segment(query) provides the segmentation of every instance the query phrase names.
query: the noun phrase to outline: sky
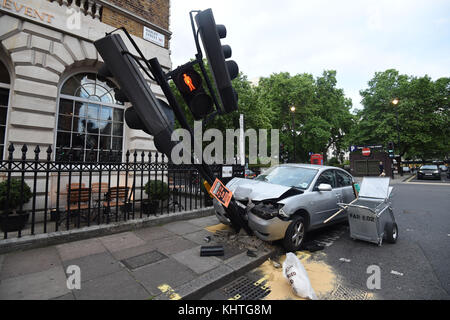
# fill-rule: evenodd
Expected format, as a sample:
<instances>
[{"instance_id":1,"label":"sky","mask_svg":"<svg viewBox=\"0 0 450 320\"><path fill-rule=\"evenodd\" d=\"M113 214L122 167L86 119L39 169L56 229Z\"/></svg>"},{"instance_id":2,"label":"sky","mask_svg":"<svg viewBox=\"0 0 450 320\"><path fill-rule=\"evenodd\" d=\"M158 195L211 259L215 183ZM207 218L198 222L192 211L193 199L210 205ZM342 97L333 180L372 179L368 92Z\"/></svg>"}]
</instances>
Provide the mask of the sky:
<instances>
[{"instance_id":1,"label":"sky","mask_svg":"<svg viewBox=\"0 0 450 320\"><path fill-rule=\"evenodd\" d=\"M343 89L346 96L352 99L354 108L361 108L359 91L366 88L368 82L377 72L392 68L396 69L402 74L418 76L429 75L433 80L450 76L450 0L338 0L229 0L225 1L209 0L171 0L170 30L172 34L170 46L172 63L174 68L187 62L195 55L195 46L188 11L212 8L217 24L225 24L228 34L221 44L229 44L233 51L232 59L238 63L240 70L251 80L269 76L274 73L288 72L292 75L300 73L309 73L317 77L325 70L337 70L337 86Z\"/></svg>"}]
</instances>

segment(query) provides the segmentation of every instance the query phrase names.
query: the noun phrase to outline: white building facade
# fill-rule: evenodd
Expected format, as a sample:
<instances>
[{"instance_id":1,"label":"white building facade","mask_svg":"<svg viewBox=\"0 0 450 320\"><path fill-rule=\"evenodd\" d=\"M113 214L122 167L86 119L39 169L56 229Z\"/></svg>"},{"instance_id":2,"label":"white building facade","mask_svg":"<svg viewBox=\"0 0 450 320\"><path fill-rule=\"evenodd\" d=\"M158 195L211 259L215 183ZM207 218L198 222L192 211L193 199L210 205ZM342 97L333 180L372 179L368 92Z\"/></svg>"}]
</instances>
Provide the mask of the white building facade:
<instances>
[{"instance_id":1,"label":"white building facade","mask_svg":"<svg viewBox=\"0 0 450 320\"><path fill-rule=\"evenodd\" d=\"M34 158L33 150L37 144L44 151L49 145L54 150L73 150L74 160L84 161L88 150L94 150L96 159L101 160L111 150L123 161L126 150L142 152L155 150L152 137L143 132L129 129L124 121L125 106L115 100L116 86L113 81L97 78L97 72L104 62L94 47L94 42L120 26L122 22L130 26L133 38L147 59L157 57L166 72L172 68L169 47L170 33L167 26L159 26L136 13L118 5L119 1L74 0L70 1L24 0L0 0L0 156L6 159L8 155L8 146L12 143L16 148L13 158L20 158L22 144L28 145L28 158ZM151 88L158 98L165 99L160 88L148 79ZM168 21L169 1L158 1L164 4L162 13ZM123 33L121 34L131 53L138 55ZM153 5L154 1L139 0L131 2ZM41 157L46 157L45 152L41 152Z\"/></svg>"}]
</instances>

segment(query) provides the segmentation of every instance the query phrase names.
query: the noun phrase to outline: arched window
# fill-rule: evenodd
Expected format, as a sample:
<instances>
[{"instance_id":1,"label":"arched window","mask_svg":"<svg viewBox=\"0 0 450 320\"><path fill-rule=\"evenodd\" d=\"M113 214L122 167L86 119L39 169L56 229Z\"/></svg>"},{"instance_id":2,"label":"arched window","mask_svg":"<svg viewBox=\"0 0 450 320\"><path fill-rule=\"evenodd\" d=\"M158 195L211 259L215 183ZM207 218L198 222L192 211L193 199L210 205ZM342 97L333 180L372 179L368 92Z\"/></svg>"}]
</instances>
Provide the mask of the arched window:
<instances>
[{"instance_id":1,"label":"arched window","mask_svg":"<svg viewBox=\"0 0 450 320\"><path fill-rule=\"evenodd\" d=\"M5 146L6 124L8 109L9 100L10 82L10 76L8 71L5 65L0 61L0 159L3 159L3 154Z\"/></svg>"},{"instance_id":2,"label":"arched window","mask_svg":"<svg viewBox=\"0 0 450 320\"><path fill-rule=\"evenodd\" d=\"M72 160L77 161L121 161L122 157L124 105L114 99L117 88L110 80L101 81L95 73L83 73L72 76L64 83L60 92L56 147L63 150L63 154L67 155L72 148ZM114 159L110 159L110 150L112 150ZM63 155L61 159L68 159ZM89 152L94 149L94 153Z\"/></svg>"}]
</instances>

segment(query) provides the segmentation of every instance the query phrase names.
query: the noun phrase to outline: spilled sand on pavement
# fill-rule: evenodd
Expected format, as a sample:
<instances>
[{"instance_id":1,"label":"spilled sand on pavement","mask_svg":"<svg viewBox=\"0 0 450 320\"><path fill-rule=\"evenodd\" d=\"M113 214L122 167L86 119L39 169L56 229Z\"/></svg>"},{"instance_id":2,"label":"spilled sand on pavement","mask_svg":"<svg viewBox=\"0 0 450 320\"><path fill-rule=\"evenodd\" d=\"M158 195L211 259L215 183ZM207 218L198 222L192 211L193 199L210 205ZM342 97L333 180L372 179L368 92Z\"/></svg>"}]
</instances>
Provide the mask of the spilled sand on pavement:
<instances>
[{"instance_id":1,"label":"spilled sand on pavement","mask_svg":"<svg viewBox=\"0 0 450 320\"><path fill-rule=\"evenodd\" d=\"M306 252L297 252L296 254L305 268L312 286L319 299L320 297L331 293L337 285L337 278L332 268L323 262L313 260L310 253ZM271 291L269 295L265 297L265 300L306 300L295 295L290 284L284 276L282 268L275 268L272 261L268 260L257 269L263 274L266 281L265 288L269 288ZM282 265L286 258L286 255L282 255L278 261Z\"/></svg>"}]
</instances>

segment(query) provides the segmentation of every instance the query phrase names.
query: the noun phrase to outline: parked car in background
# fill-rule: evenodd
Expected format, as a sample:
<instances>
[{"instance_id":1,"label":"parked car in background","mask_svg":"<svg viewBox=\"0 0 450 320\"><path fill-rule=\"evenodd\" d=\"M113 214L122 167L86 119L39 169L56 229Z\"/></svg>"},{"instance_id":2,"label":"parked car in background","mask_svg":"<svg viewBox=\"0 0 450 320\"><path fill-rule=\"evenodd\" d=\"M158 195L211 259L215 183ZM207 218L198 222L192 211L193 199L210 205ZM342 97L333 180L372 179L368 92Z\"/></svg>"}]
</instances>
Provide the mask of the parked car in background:
<instances>
[{"instance_id":1,"label":"parked car in background","mask_svg":"<svg viewBox=\"0 0 450 320\"><path fill-rule=\"evenodd\" d=\"M350 203L355 197L353 186L354 179L349 173L342 169L335 167L305 164L282 164L269 169L252 180L237 178L232 179L226 186L231 190L244 218L248 220L249 226L257 237L265 241L272 241L281 240L285 249L289 251L296 251L300 249L307 231L324 227L332 223L341 222L347 219L346 212L339 215L328 224L322 223L328 218L339 210L338 203ZM221 222L229 225L230 223L224 208L214 199L214 205L217 217Z\"/></svg>"},{"instance_id":2,"label":"parked car in background","mask_svg":"<svg viewBox=\"0 0 450 320\"><path fill-rule=\"evenodd\" d=\"M249 169L246 169L245 172L245 178L248 179L252 179L256 178L257 174L256 176L256 173Z\"/></svg>"},{"instance_id":3,"label":"parked car in background","mask_svg":"<svg viewBox=\"0 0 450 320\"><path fill-rule=\"evenodd\" d=\"M445 165L440 165L439 168L441 171L442 172L443 172L447 173L448 171L448 167Z\"/></svg>"},{"instance_id":4,"label":"parked car in background","mask_svg":"<svg viewBox=\"0 0 450 320\"><path fill-rule=\"evenodd\" d=\"M420 167L417 173L417 178L418 180L423 179L436 179L440 180L441 178L441 176L439 168L437 165L424 165Z\"/></svg>"},{"instance_id":5,"label":"parked car in background","mask_svg":"<svg viewBox=\"0 0 450 320\"><path fill-rule=\"evenodd\" d=\"M411 171L412 170L408 167L402 167L403 172L406 173L410 173Z\"/></svg>"}]
</instances>

